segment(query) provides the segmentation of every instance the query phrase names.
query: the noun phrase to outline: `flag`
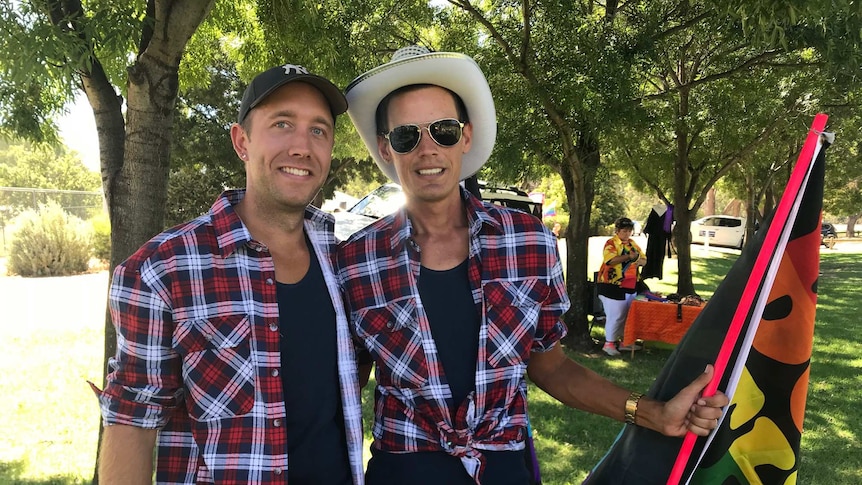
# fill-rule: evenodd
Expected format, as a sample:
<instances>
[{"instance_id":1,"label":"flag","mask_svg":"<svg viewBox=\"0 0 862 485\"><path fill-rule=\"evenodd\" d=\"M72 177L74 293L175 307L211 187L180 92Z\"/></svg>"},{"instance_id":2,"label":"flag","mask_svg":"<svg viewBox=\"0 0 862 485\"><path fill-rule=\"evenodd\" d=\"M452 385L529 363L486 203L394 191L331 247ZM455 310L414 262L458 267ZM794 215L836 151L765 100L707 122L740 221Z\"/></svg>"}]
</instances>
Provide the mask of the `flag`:
<instances>
[{"instance_id":1,"label":"flag","mask_svg":"<svg viewBox=\"0 0 862 485\"><path fill-rule=\"evenodd\" d=\"M817 278L819 273L820 221L822 205L825 149L831 141L822 136L827 117L820 113L814 121L778 207L742 253L672 355L646 395L666 401L697 377L708 363L715 363L715 377L703 393L708 396L721 388L732 400L711 436L700 438L690 433L683 439L667 437L637 426L625 426L610 449L583 484L755 484L795 484L799 465L799 452L813 338Z\"/></svg>"},{"instance_id":2,"label":"flag","mask_svg":"<svg viewBox=\"0 0 862 485\"><path fill-rule=\"evenodd\" d=\"M557 215L556 210L556 201L552 201L552 202L544 206L542 213L543 218L556 216Z\"/></svg>"}]
</instances>

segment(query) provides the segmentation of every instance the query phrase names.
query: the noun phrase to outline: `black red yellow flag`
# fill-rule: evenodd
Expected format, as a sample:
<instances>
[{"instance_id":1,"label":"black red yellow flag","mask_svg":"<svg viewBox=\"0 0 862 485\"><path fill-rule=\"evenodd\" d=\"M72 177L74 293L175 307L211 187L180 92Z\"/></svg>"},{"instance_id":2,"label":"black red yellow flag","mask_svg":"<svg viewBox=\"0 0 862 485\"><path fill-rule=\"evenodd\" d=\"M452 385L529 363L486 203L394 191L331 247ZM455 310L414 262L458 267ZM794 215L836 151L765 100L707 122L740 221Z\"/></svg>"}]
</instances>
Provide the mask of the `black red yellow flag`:
<instances>
[{"instance_id":1,"label":"black red yellow flag","mask_svg":"<svg viewBox=\"0 0 862 485\"><path fill-rule=\"evenodd\" d=\"M795 484L799 465L799 450L807 391L814 326L826 147L832 142L823 132L828 116L821 114L816 116L778 207L745 249L671 356L646 395L666 401L698 376L708 363L715 363L715 377L703 393L709 396L719 388L732 399L715 432L701 439L690 433L684 439L670 438L640 427L626 426L605 456L583 483L591 485L606 484Z\"/></svg>"}]
</instances>

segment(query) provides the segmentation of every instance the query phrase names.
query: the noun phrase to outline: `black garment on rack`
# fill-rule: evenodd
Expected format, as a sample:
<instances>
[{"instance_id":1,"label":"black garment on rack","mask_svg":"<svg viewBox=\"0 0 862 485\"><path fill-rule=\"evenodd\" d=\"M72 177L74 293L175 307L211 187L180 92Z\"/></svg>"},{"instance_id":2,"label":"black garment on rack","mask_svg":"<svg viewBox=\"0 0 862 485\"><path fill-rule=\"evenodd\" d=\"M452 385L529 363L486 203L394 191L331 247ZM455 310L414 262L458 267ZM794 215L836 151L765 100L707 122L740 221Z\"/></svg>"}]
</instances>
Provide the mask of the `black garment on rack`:
<instances>
[{"instance_id":1,"label":"black garment on rack","mask_svg":"<svg viewBox=\"0 0 862 485\"><path fill-rule=\"evenodd\" d=\"M641 272L641 278L645 279L654 277L662 280L664 259L671 256L671 241L672 233L669 229L670 224L665 224L665 217L672 217L672 207L666 207L661 216L654 207L650 212L643 230L647 237L646 257L647 261Z\"/></svg>"}]
</instances>

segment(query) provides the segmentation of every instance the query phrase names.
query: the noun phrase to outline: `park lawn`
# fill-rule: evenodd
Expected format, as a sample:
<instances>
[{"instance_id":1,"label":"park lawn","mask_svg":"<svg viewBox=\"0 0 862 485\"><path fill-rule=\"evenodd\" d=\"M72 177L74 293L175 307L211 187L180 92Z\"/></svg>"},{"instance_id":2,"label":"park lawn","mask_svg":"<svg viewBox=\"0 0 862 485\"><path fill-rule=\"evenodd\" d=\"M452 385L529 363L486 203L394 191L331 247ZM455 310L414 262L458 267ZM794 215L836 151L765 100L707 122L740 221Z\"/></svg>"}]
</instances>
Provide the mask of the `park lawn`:
<instances>
[{"instance_id":1,"label":"park lawn","mask_svg":"<svg viewBox=\"0 0 862 485\"><path fill-rule=\"evenodd\" d=\"M797 483L854 485L862 483L862 431L858 430L854 417L862 398L862 337L855 328L859 318L858 289L862 283L862 264L857 253L832 253L825 250L822 254L814 345L807 407L801 445L801 464ZM530 418L535 431L543 478L547 484L579 484L610 447L623 425L604 418L565 408L548 395L531 384L529 398ZM609 358L599 355L567 352L577 361L627 388L645 391L658 374L671 352L671 348L651 344L633 358ZM698 253L693 253L693 271L696 290L702 297L709 298L735 260L735 255L713 255L705 259ZM675 291L675 286L665 283L675 281L675 269L665 264L665 281L648 280L651 289L666 294ZM594 337L600 335L600 330L594 329Z\"/></svg>"},{"instance_id":2,"label":"park lawn","mask_svg":"<svg viewBox=\"0 0 862 485\"><path fill-rule=\"evenodd\" d=\"M49 330L25 321L8 321L4 319L0 333L0 394L5 397L0 400L0 484L43 484L60 485L89 483L93 473L98 432L99 412L98 403L86 380L101 381L103 322L97 320L90 325L72 325L67 329L53 328Z\"/></svg>"},{"instance_id":3,"label":"park lawn","mask_svg":"<svg viewBox=\"0 0 862 485\"><path fill-rule=\"evenodd\" d=\"M0 484L61 485L89 483L94 464L98 418L97 402L84 381L101 379L101 321L93 318L59 331L55 326L48 333L38 325L4 319L0 331L0 395L7 396L0 405ZM862 264L857 253L823 252L814 347L798 484L862 484L862 440L855 421L858 405L862 400L862 339L855 325L859 320L858 288L862 286ZM605 453L622 427L620 423L564 407L530 384L529 407L545 484L578 484ZM646 391L672 350L651 344L646 350L637 353L635 359L569 352L573 359L628 388ZM708 298L732 264L736 255L711 253L708 257L695 252L693 263L696 289L701 296ZM674 292L675 260L667 261L664 282L649 281L653 291ZM366 422L366 446L369 441L373 393L369 385L363 393ZM601 338L601 329L595 328L594 337Z\"/></svg>"}]
</instances>

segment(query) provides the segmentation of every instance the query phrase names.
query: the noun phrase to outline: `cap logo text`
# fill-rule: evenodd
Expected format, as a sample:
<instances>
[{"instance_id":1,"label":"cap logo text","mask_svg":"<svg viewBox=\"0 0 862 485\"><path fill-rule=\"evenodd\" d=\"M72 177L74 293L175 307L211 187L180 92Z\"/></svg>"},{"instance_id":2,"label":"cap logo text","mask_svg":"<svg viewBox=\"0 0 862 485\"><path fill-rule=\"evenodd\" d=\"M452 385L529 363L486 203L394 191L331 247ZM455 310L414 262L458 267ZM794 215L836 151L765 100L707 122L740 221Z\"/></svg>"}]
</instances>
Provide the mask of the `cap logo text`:
<instances>
[{"instance_id":1,"label":"cap logo text","mask_svg":"<svg viewBox=\"0 0 862 485\"><path fill-rule=\"evenodd\" d=\"M286 65L281 66L284 70L284 75L294 75L305 74L305 75L309 74L308 70L302 66L289 64L284 64Z\"/></svg>"}]
</instances>

